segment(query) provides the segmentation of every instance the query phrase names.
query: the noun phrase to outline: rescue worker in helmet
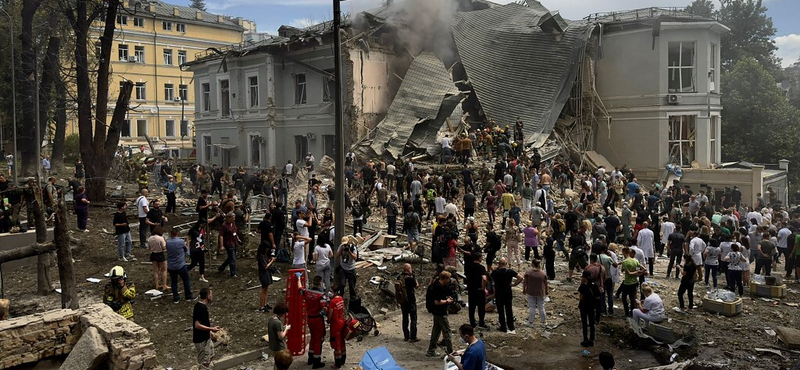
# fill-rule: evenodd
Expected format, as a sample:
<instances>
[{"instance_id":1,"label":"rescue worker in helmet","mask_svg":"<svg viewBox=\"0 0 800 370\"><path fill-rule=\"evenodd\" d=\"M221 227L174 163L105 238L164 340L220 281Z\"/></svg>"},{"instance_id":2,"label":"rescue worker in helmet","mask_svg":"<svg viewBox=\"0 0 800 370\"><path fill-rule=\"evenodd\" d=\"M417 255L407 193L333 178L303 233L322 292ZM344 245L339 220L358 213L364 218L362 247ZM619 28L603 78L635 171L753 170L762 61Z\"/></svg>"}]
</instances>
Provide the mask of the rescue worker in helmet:
<instances>
[{"instance_id":1,"label":"rescue worker in helmet","mask_svg":"<svg viewBox=\"0 0 800 370\"><path fill-rule=\"evenodd\" d=\"M132 306L132 301L136 296L135 285L131 282L129 282L126 274L121 266L114 266L109 273L110 282L106 284L104 291L104 303L111 307L113 311L121 315L128 320L133 320L134 313Z\"/></svg>"}]
</instances>

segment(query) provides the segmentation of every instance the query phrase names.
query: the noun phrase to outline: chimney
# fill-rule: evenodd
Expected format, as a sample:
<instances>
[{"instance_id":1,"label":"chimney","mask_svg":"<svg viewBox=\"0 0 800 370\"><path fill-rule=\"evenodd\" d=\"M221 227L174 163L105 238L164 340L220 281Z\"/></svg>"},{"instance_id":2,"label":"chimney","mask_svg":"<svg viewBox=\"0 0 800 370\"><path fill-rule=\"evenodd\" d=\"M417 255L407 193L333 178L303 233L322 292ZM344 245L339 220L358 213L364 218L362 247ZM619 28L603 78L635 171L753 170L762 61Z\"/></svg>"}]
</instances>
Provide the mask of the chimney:
<instances>
[{"instance_id":1,"label":"chimney","mask_svg":"<svg viewBox=\"0 0 800 370\"><path fill-rule=\"evenodd\" d=\"M782 159L778 161L779 165L779 169L783 170L788 171L790 161L785 159Z\"/></svg>"},{"instance_id":2,"label":"chimney","mask_svg":"<svg viewBox=\"0 0 800 370\"><path fill-rule=\"evenodd\" d=\"M203 19L203 15L202 11L198 10L197 12L196 10L196 18L197 20L201 20Z\"/></svg>"},{"instance_id":3,"label":"chimney","mask_svg":"<svg viewBox=\"0 0 800 370\"><path fill-rule=\"evenodd\" d=\"M224 16L222 15L218 15L217 20L218 23L223 23L224 21Z\"/></svg>"},{"instance_id":4,"label":"chimney","mask_svg":"<svg viewBox=\"0 0 800 370\"><path fill-rule=\"evenodd\" d=\"M154 13L156 12L156 4L154 3L150 3L148 7L149 12Z\"/></svg>"},{"instance_id":5,"label":"chimney","mask_svg":"<svg viewBox=\"0 0 800 370\"><path fill-rule=\"evenodd\" d=\"M180 12L178 7L173 7L173 15L177 17L178 16L180 15Z\"/></svg>"}]
</instances>

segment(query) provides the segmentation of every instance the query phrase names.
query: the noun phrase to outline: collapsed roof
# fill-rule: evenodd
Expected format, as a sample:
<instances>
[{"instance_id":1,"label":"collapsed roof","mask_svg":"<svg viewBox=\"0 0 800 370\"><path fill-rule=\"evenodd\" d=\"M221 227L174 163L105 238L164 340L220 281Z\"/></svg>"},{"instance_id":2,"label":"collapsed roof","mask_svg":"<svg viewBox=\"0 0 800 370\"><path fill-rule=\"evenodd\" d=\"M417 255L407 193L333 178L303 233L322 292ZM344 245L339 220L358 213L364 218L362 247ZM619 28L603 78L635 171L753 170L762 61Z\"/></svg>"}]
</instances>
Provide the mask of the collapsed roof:
<instances>
[{"instance_id":1,"label":"collapsed roof","mask_svg":"<svg viewBox=\"0 0 800 370\"><path fill-rule=\"evenodd\" d=\"M414 59L384 119L378 125L370 146L371 150L380 155L387 153L395 158L405 155L406 150L424 149L431 155L437 154L441 149L436 147L438 133L443 127L459 124L460 112L456 113L455 122L449 123L448 120L461 102L463 97L453 83L449 73L442 61L431 52L424 52Z\"/></svg>"},{"instance_id":2,"label":"collapsed roof","mask_svg":"<svg viewBox=\"0 0 800 370\"><path fill-rule=\"evenodd\" d=\"M431 52L440 56L452 54L441 50L428 50L414 62L384 120L378 124L370 145L375 154L382 155L387 154L395 158L415 149L425 149L430 154L437 153L438 140L432 129L441 127L443 116L448 116L453 99L443 99L444 95L460 91L469 94L475 93L483 117L496 120L501 125L511 125L519 118L524 122L525 144L541 147L549 136L571 92L593 25L584 21L567 21L535 1L529 0L526 5L514 4L470 7L468 11L459 10L453 13L450 30L453 42L451 46L457 62L455 66L449 66L459 81L453 83L453 76ZM402 11L392 11L383 8L362 13L373 27L387 23L397 22ZM393 24L394 28L403 28L402 24Z\"/></svg>"},{"instance_id":3,"label":"collapsed roof","mask_svg":"<svg viewBox=\"0 0 800 370\"><path fill-rule=\"evenodd\" d=\"M569 97L573 83L578 73L582 52L593 28L586 22L565 21L535 1L528 1L528 6L513 3L484 10L457 14L457 19L453 27L453 34L461 62L486 117L495 120L502 125L513 124L519 117L524 123L525 144L541 146L550 134L557 119Z\"/></svg>"}]
</instances>

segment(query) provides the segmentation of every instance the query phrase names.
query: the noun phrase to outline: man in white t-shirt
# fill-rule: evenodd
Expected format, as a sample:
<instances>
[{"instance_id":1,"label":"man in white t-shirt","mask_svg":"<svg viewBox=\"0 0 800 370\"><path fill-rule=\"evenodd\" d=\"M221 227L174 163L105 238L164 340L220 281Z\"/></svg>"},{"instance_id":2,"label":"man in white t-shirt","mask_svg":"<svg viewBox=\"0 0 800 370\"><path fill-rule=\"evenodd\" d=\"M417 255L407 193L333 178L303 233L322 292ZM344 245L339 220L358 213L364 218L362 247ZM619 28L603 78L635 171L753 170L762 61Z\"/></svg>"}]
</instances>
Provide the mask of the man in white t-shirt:
<instances>
[{"instance_id":1,"label":"man in white t-shirt","mask_svg":"<svg viewBox=\"0 0 800 370\"><path fill-rule=\"evenodd\" d=\"M450 161L449 160L452 154L451 140L449 137L449 135L445 135L441 142L442 147L441 162L441 163L445 163Z\"/></svg>"},{"instance_id":2,"label":"man in white t-shirt","mask_svg":"<svg viewBox=\"0 0 800 370\"><path fill-rule=\"evenodd\" d=\"M637 322L642 319L645 329L652 322L658 323L663 321L665 318L665 311L663 303L659 295L653 292L652 288L648 285L642 285L642 291L646 298L643 301L638 308L633 310L633 317Z\"/></svg>"},{"instance_id":3,"label":"man in white t-shirt","mask_svg":"<svg viewBox=\"0 0 800 370\"><path fill-rule=\"evenodd\" d=\"M149 230L149 226L147 224L147 214L150 210L149 205L147 198L149 192L146 188L141 190L140 196L137 198L136 202L139 221L139 236L140 248L147 249L147 231Z\"/></svg>"},{"instance_id":4,"label":"man in white t-shirt","mask_svg":"<svg viewBox=\"0 0 800 370\"><path fill-rule=\"evenodd\" d=\"M293 170L293 165L291 162L291 160L290 159L284 167L283 174L285 176L289 176L292 174Z\"/></svg>"},{"instance_id":5,"label":"man in white t-shirt","mask_svg":"<svg viewBox=\"0 0 800 370\"><path fill-rule=\"evenodd\" d=\"M311 238L303 236L295 232L292 253L292 269L306 269L306 250L311 239Z\"/></svg>"}]
</instances>

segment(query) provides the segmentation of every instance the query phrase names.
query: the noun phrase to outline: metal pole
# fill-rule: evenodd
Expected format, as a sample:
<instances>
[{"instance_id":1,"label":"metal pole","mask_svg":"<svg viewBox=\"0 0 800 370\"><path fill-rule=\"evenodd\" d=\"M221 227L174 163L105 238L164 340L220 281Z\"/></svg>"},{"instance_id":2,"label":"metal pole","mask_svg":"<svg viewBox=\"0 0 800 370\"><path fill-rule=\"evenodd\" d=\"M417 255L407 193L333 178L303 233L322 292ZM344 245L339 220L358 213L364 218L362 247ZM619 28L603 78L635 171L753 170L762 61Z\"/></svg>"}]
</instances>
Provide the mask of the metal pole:
<instances>
[{"instance_id":1,"label":"metal pole","mask_svg":"<svg viewBox=\"0 0 800 370\"><path fill-rule=\"evenodd\" d=\"M14 27L13 18L7 13L5 9L0 8L0 11L9 19L10 29L11 59L12 94L12 125L13 145L13 149L12 153L14 162L13 171L13 182L18 185L18 175L19 159L17 153L17 139L16 96L15 62L14 43Z\"/></svg>"},{"instance_id":2,"label":"metal pole","mask_svg":"<svg viewBox=\"0 0 800 370\"><path fill-rule=\"evenodd\" d=\"M344 174L345 152L345 138L343 117L342 96L341 35L340 36L341 22L341 7L340 0L333 0L333 20L335 79L335 167L335 208L334 212L335 216L335 237L334 242L336 246L340 245L342 237L345 233L345 191L346 187Z\"/></svg>"}]
</instances>

